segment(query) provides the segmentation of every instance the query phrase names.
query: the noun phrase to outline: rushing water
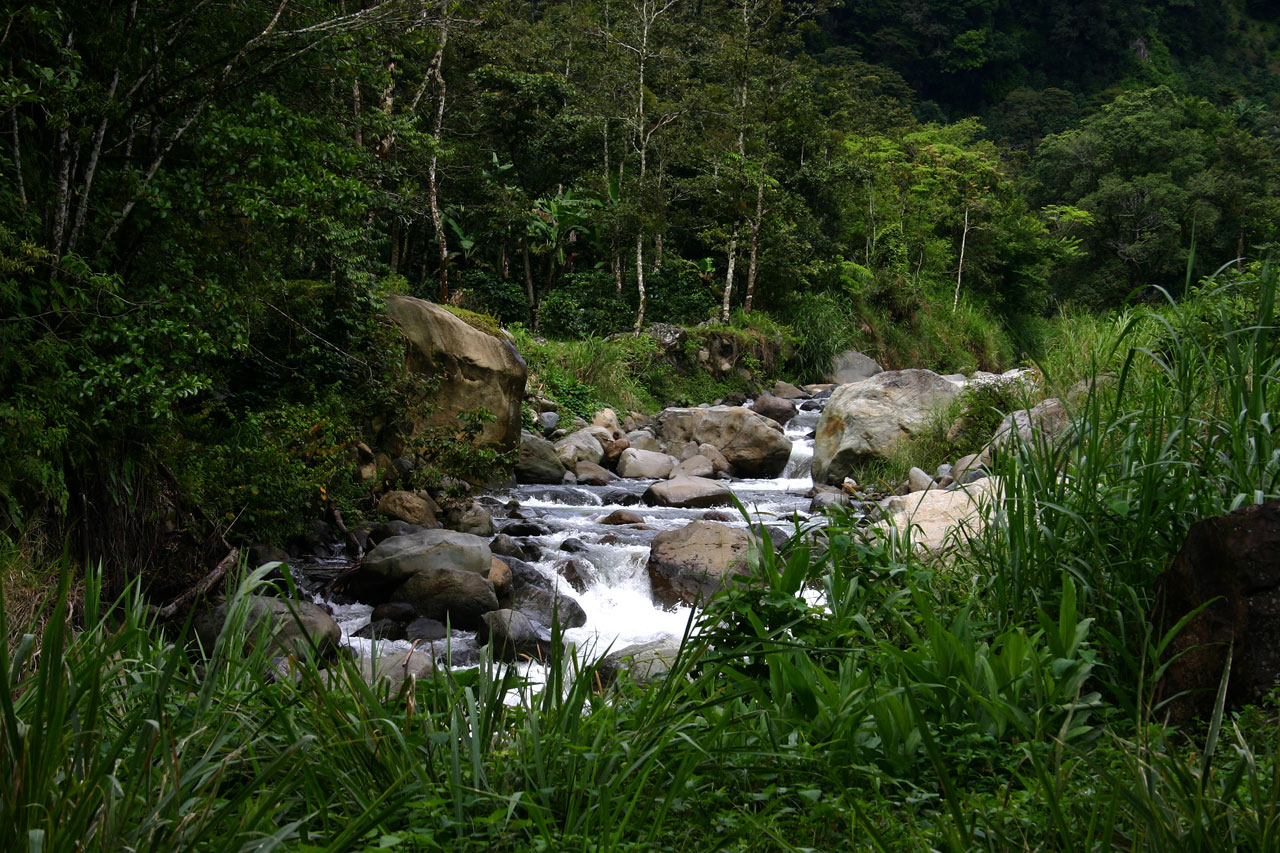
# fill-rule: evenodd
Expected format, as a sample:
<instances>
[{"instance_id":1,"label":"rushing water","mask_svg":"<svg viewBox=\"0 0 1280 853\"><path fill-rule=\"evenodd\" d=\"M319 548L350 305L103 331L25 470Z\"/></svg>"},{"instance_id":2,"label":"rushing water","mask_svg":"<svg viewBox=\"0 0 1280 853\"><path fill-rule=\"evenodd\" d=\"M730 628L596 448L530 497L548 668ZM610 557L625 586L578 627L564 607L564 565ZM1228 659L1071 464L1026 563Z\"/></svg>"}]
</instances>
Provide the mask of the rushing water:
<instances>
[{"instance_id":1,"label":"rushing water","mask_svg":"<svg viewBox=\"0 0 1280 853\"><path fill-rule=\"evenodd\" d=\"M520 537L540 547L542 557L532 565L554 582L559 592L574 598L587 614L586 624L563 633L585 661L631 645L684 634L692 615L686 606L667 611L653 604L646 566L652 539L661 531L679 528L708 514L708 510L639 506L639 498L654 480L619 480L608 486L521 486L484 496L481 501L493 515L498 533L508 521L508 507L514 500L525 517L531 515L550 532L540 536ZM789 533L795 514L807 519L814 430L820 411L802 411L786 425L785 433L792 442L792 454L781 476L775 479L736 479L729 485L755 521ZM330 606L348 644L361 654L372 654L375 642L353 635L369 623L371 605L324 601ZM572 589L559 572L570 559L589 562L595 577L582 593ZM455 663L468 663L475 646L472 633L458 631L451 639ZM618 526L600 524L600 519L621 508L643 515L644 525ZM747 522L731 507L716 511L722 522L743 528ZM411 648L406 641L377 641L379 655ZM571 553L560 549L566 539L575 539L584 547ZM540 675L537 667L526 666L526 675L537 681Z\"/></svg>"}]
</instances>

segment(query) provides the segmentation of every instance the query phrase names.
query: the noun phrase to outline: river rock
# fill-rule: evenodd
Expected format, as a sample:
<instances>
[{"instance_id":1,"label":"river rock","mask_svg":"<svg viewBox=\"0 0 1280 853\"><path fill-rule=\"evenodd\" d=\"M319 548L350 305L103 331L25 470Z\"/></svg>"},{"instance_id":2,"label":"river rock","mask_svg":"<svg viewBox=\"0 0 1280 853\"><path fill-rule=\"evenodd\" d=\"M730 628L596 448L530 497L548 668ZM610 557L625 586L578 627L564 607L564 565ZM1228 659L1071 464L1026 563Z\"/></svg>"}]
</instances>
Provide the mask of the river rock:
<instances>
[{"instance_id":1,"label":"river rock","mask_svg":"<svg viewBox=\"0 0 1280 853\"><path fill-rule=\"evenodd\" d=\"M877 526L882 530L895 529L900 534L910 534L913 547L920 552L939 554L962 543L965 538L974 538L982 533L986 522L984 511L999 499L999 482L992 477L964 487L951 490L931 489L885 500L881 504L883 519Z\"/></svg>"},{"instance_id":2,"label":"river rock","mask_svg":"<svg viewBox=\"0 0 1280 853\"><path fill-rule=\"evenodd\" d=\"M450 528L456 531L488 538L494 534L494 527L491 514L484 508L472 503L464 508L449 514L448 519Z\"/></svg>"},{"instance_id":3,"label":"river rock","mask_svg":"<svg viewBox=\"0 0 1280 853\"><path fill-rule=\"evenodd\" d=\"M656 482L647 489L642 498L643 502L649 505L685 508L700 508L729 505L732 503L732 491L724 483L701 477L679 476L669 480Z\"/></svg>"},{"instance_id":4,"label":"river rock","mask_svg":"<svg viewBox=\"0 0 1280 853\"><path fill-rule=\"evenodd\" d=\"M378 511L394 519L424 528L435 529L441 526L431 502L411 492L398 490L384 494L378 504Z\"/></svg>"},{"instance_id":5,"label":"river rock","mask_svg":"<svg viewBox=\"0 0 1280 853\"><path fill-rule=\"evenodd\" d=\"M710 461L716 474L732 474L732 467L729 462L719 450L713 445L705 442L699 445L697 454L702 456Z\"/></svg>"},{"instance_id":6,"label":"river rock","mask_svg":"<svg viewBox=\"0 0 1280 853\"><path fill-rule=\"evenodd\" d=\"M490 569L487 576L494 588L495 595L500 598L505 596L511 591L513 580L512 569L495 555L491 561Z\"/></svg>"},{"instance_id":7,"label":"river rock","mask_svg":"<svg viewBox=\"0 0 1280 853\"><path fill-rule=\"evenodd\" d=\"M587 588L596 582L597 576L593 565L585 559L574 558L568 560L562 565L557 567L558 574L575 590L580 593L585 592Z\"/></svg>"},{"instance_id":8,"label":"river rock","mask_svg":"<svg viewBox=\"0 0 1280 853\"><path fill-rule=\"evenodd\" d=\"M602 458L602 466L611 470L616 469L622 453L630 447L629 441L625 437L608 442L604 446L604 454Z\"/></svg>"},{"instance_id":9,"label":"river rock","mask_svg":"<svg viewBox=\"0 0 1280 853\"><path fill-rule=\"evenodd\" d=\"M711 461L705 456L697 454L681 462L673 471L673 476L678 476L702 478L711 478L716 474L716 470Z\"/></svg>"},{"instance_id":10,"label":"river rock","mask_svg":"<svg viewBox=\"0 0 1280 853\"><path fill-rule=\"evenodd\" d=\"M510 556L524 559L525 555L523 547L511 536L505 533L500 533L491 540L490 545L491 553L495 556Z\"/></svg>"},{"instance_id":11,"label":"river rock","mask_svg":"<svg viewBox=\"0 0 1280 853\"><path fill-rule=\"evenodd\" d=\"M375 658L360 656L356 663L361 675L367 683L376 688L382 686L390 690L391 694L398 694L409 681L428 677L434 673L435 665L432 656L422 651L395 651L385 650Z\"/></svg>"},{"instance_id":12,"label":"river rock","mask_svg":"<svg viewBox=\"0 0 1280 853\"><path fill-rule=\"evenodd\" d=\"M309 656L314 648L323 657L333 653L341 639L341 629L324 608L311 602L288 600L266 596L251 595L247 597L246 642L251 646L258 638L260 631L265 631L270 656ZM206 654L211 653L227 619L230 604L224 601L210 608L199 611L192 626Z\"/></svg>"},{"instance_id":13,"label":"river rock","mask_svg":"<svg viewBox=\"0 0 1280 853\"><path fill-rule=\"evenodd\" d=\"M499 609L494 586L487 576L488 564L485 574L447 568L422 568L409 577L392 595L392 600L406 602L412 605L417 615L450 623L453 627L471 630L477 628L484 613Z\"/></svg>"},{"instance_id":14,"label":"river rock","mask_svg":"<svg viewBox=\"0 0 1280 853\"><path fill-rule=\"evenodd\" d=\"M664 453L630 447L622 453L619 459L617 469L619 475L625 478L636 479L664 479L670 475L672 468L671 458Z\"/></svg>"},{"instance_id":15,"label":"river rock","mask_svg":"<svg viewBox=\"0 0 1280 853\"><path fill-rule=\"evenodd\" d=\"M540 630L526 614L510 609L503 609L486 613L477 631L477 639L483 645L489 645L495 658L509 662L525 657L535 660L544 660L549 658L551 633L545 629Z\"/></svg>"},{"instance_id":16,"label":"river rock","mask_svg":"<svg viewBox=\"0 0 1280 853\"><path fill-rule=\"evenodd\" d=\"M610 525L623 525L644 523L644 518L640 514L629 510L616 510L599 520L599 524Z\"/></svg>"},{"instance_id":17,"label":"river rock","mask_svg":"<svg viewBox=\"0 0 1280 853\"><path fill-rule=\"evenodd\" d=\"M408 535L420 532L427 529L420 525L413 524L398 520L393 520L376 524L369 530L369 540L376 546L387 539L397 536Z\"/></svg>"},{"instance_id":18,"label":"river rock","mask_svg":"<svg viewBox=\"0 0 1280 853\"><path fill-rule=\"evenodd\" d=\"M949 403L959 393L956 386L932 371L913 369L880 373L868 379L841 386L833 393L817 423L812 469L814 483L838 484L858 466L875 459L887 457L901 439L925 426L934 414Z\"/></svg>"},{"instance_id":19,"label":"river rock","mask_svg":"<svg viewBox=\"0 0 1280 853\"><path fill-rule=\"evenodd\" d=\"M375 607L370 617L372 621L378 621L387 620L405 623L412 621L417 615L411 606L403 602L385 602Z\"/></svg>"},{"instance_id":20,"label":"river rock","mask_svg":"<svg viewBox=\"0 0 1280 853\"><path fill-rule=\"evenodd\" d=\"M602 428L608 431L610 440L615 440L623 437L624 433L619 422L616 412L610 408L605 408L598 411L593 415L591 425Z\"/></svg>"},{"instance_id":21,"label":"river rock","mask_svg":"<svg viewBox=\"0 0 1280 853\"><path fill-rule=\"evenodd\" d=\"M731 575L748 576L752 573L748 563L753 545L753 537L748 531L713 522L695 521L680 529L660 532L653 540L647 565L655 602L665 607L705 601L721 589Z\"/></svg>"},{"instance_id":22,"label":"river rock","mask_svg":"<svg viewBox=\"0 0 1280 853\"><path fill-rule=\"evenodd\" d=\"M1280 681L1280 501L1271 501L1196 522L1190 528L1180 551L1156 584L1157 597L1153 615L1157 636L1162 636L1180 620L1202 607L1175 637L1164 659L1169 662L1158 689L1174 721L1181 723L1196 717L1207 718L1212 714L1219 685L1230 655L1230 669L1226 696L1227 710L1248 704L1261 704Z\"/></svg>"},{"instance_id":23,"label":"river rock","mask_svg":"<svg viewBox=\"0 0 1280 853\"><path fill-rule=\"evenodd\" d=\"M652 684L666 675L677 658L681 649L681 639L669 637L642 644L632 645L610 653L599 661L596 670L601 682L605 685L615 683L624 672L628 680L638 685Z\"/></svg>"},{"instance_id":24,"label":"river rock","mask_svg":"<svg viewBox=\"0 0 1280 853\"><path fill-rule=\"evenodd\" d=\"M647 429L642 429L627 433L626 437L631 448L656 452L663 452L662 444L658 441L653 432Z\"/></svg>"},{"instance_id":25,"label":"river rock","mask_svg":"<svg viewBox=\"0 0 1280 853\"><path fill-rule=\"evenodd\" d=\"M908 487L911 492L919 492L927 490L931 488L935 485L934 480L928 473L917 467L912 467L908 473Z\"/></svg>"},{"instance_id":26,"label":"river rock","mask_svg":"<svg viewBox=\"0 0 1280 853\"><path fill-rule=\"evenodd\" d=\"M555 447L551 442L527 431L522 431L520 447L514 473L517 482L523 484L560 484L564 479L565 467L557 455Z\"/></svg>"},{"instance_id":27,"label":"river rock","mask_svg":"<svg viewBox=\"0 0 1280 853\"><path fill-rule=\"evenodd\" d=\"M1012 412L1005 416L995 431L988 446L980 455L981 463L989 468L997 456L1017 443L1039 446L1051 441L1066 430L1071 421L1062 402L1057 398L1047 398L1031 408Z\"/></svg>"},{"instance_id":28,"label":"river rock","mask_svg":"<svg viewBox=\"0 0 1280 853\"><path fill-rule=\"evenodd\" d=\"M618 476L600 465L585 461L578 461L575 472L579 484L595 486L605 486L617 480Z\"/></svg>"},{"instance_id":29,"label":"river rock","mask_svg":"<svg viewBox=\"0 0 1280 853\"><path fill-rule=\"evenodd\" d=\"M779 380L775 385L772 391L772 395L778 398L789 400L807 400L811 396L808 392L789 383Z\"/></svg>"},{"instance_id":30,"label":"river rock","mask_svg":"<svg viewBox=\"0 0 1280 853\"><path fill-rule=\"evenodd\" d=\"M448 628L440 620L418 617L405 625L405 639L411 642L418 641L431 642L444 639L449 636Z\"/></svg>"},{"instance_id":31,"label":"river rock","mask_svg":"<svg viewBox=\"0 0 1280 853\"><path fill-rule=\"evenodd\" d=\"M513 591L525 586L534 586L546 589L552 589L553 581L531 564L521 559L505 556L498 556L512 571L512 587Z\"/></svg>"},{"instance_id":32,"label":"river rock","mask_svg":"<svg viewBox=\"0 0 1280 853\"><path fill-rule=\"evenodd\" d=\"M787 439L778 423L740 406L717 406L705 408L669 408L659 414L658 423L661 437L665 442L684 441L700 445L705 442L719 450L736 471L745 476L758 477L775 477L784 469L791 452L791 442Z\"/></svg>"},{"instance_id":33,"label":"river rock","mask_svg":"<svg viewBox=\"0 0 1280 853\"><path fill-rule=\"evenodd\" d=\"M388 580L404 580L421 571L428 569L445 569L466 572L483 576L489 571L492 554L486 541L475 535L447 530L426 530L419 533L387 539L366 555L362 565L365 571Z\"/></svg>"},{"instance_id":34,"label":"river rock","mask_svg":"<svg viewBox=\"0 0 1280 853\"><path fill-rule=\"evenodd\" d=\"M478 436L479 442L513 449L521 440L521 408L527 376L526 364L513 345L505 340L475 329L440 306L409 296L390 294L387 298L387 312L411 345L408 357L409 369L439 378L442 384L432 398L434 405L419 427L442 426L457 428L460 424L457 417L462 412L480 408L486 409L496 416L495 420L484 425Z\"/></svg>"},{"instance_id":35,"label":"river rock","mask_svg":"<svg viewBox=\"0 0 1280 853\"><path fill-rule=\"evenodd\" d=\"M551 626L558 620L561 630L579 627L585 624L587 620L586 613L576 600L562 593L526 586L513 594L511 608L523 613L542 625Z\"/></svg>"},{"instance_id":36,"label":"river rock","mask_svg":"<svg viewBox=\"0 0 1280 853\"><path fill-rule=\"evenodd\" d=\"M555 443L556 454L564 468L571 471L575 470L579 462L583 461L598 465L602 459L604 454L603 445L597 436L588 427L570 433Z\"/></svg>"},{"instance_id":37,"label":"river rock","mask_svg":"<svg viewBox=\"0 0 1280 853\"><path fill-rule=\"evenodd\" d=\"M883 372L883 368L873 359L855 350L846 350L834 357L832 364L831 380L835 385L840 385L862 381Z\"/></svg>"},{"instance_id":38,"label":"river rock","mask_svg":"<svg viewBox=\"0 0 1280 853\"><path fill-rule=\"evenodd\" d=\"M783 426L795 416L798 410L796 404L791 400L778 397L766 393L758 396L752 403L751 410L772 420Z\"/></svg>"},{"instance_id":39,"label":"river rock","mask_svg":"<svg viewBox=\"0 0 1280 853\"><path fill-rule=\"evenodd\" d=\"M362 628L356 631L353 636L366 639L397 641L406 639L406 622L387 619L372 620Z\"/></svg>"},{"instance_id":40,"label":"river rock","mask_svg":"<svg viewBox=\"0 0 1280 853\"><path fill-rule=\"evenodd\" d=\"M539 430L545 435L552 433L557 429L560 419L558 412L552 411L545 411L538 414L536 419Z\"/></svg>"}]
</instances>

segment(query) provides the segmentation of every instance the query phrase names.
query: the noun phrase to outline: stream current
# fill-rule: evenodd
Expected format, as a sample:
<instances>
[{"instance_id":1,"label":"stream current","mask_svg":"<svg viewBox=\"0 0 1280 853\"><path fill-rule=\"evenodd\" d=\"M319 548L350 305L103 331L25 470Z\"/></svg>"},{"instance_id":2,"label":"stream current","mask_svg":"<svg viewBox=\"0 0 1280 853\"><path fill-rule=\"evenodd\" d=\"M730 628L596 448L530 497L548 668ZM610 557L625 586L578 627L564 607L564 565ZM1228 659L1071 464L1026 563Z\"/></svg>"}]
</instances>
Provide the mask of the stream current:
<instances>
[{"instance_id":1,"label":"stream current","mask_svg":"<svg viewBox=\"0 0 1280 853\"><path fill-rule=\"evenodd\" d=\"M639 498L654 480L621 479L603 487L527 485L496 491L478 498L478 502L492 513L497 533L507 521L509 504L517 502L524 516L531 516L550 531L541 536L521 537L541 548L541 557L531 565L554 582L558 591L575 599L587 615L585 625L562 632L584 663L631 645L684 634L692 614L688 606L665 610L653 602L646 565L652 540L660 531L677 529L712 512L708 510L643 506ZM792 442L791 456L780 477L772 479L736 479L728 484L756 522L790 536L795 514L808 518L814 430L821 411L800 411L785 426L785 434ZM368 640L354 634L369 623L372 606L312 596L331 610L343 633L342 643L360 654L380 656L412 648L408 641ZM456 667L474 665L476 648L473 632L455 630L448 643L434 643L437 659ZM583 592L576 591L559 572L570 559L588 562L596 575ZM642 514L644 525L601 525L600 519L621 508ZM747 523L733 506L714 510L718 521L743 528ZM301 585L313 588L317 573L331 575L337 564L302 569ZM523 664L524 675L535 682L541 679L537 664ZM567 539L577 540L573 553L560 549Z\"/></svg>"}]
</instances>

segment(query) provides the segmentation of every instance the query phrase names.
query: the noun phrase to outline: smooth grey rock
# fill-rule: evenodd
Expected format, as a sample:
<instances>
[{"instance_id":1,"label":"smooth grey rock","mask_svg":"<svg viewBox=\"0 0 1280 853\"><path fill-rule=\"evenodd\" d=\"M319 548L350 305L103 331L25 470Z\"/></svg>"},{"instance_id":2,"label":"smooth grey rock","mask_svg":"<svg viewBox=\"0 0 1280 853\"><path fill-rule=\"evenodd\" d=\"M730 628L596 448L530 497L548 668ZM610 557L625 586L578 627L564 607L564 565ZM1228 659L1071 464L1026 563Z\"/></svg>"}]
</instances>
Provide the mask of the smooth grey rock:
<instances>
[{"instance_id":1,"label":"smooth grey rock","mask_svg":"<svg viewBox=\"0 0 1280 853\"><path fill-rule=\"evenodd\" d=\"M362 565L365 571L388 580L404 580L421 571L428 569L445 569L469 572L482 575L488 572L492 555L487 542L476 535L448 530L425 530L419 533L391 538L382 542L367 555Z\"/></svg>"},{"instance_id":2,"label":"smooth grey rock","mask_svg":"<svg viewBox=\"0 0 1280 853\"><path fill-rule=\"evenodd\" d=\"M523 613L544 626L550 626L558 620L562 630L579 627L586 624L587 618L585 612L573 598L562 593L526 586L513 594L511 608Z\"/></svg>"},{"instance_id":3,"label":"smooth grey rock","mask_svg":"<svg viewBox=\"0 0 1280 853\"><path fill-rule=\"evenodd\" d=\"M548 632L539 629L526 614L510 609L501 609L485 614L481 624L477 629L477 640L483 645L489 645L495 658L506 661L514 661L522 657L538 660L548 659L550 650L550 637Z\"/></svg>"},{"instance_id":4,"label":"smooth grey rock","mask_svg":"<svg viewBox=\"0 0 1280 853\"><path fill-rule=\"evenodd\" d=\"M669 637L642 644L633 645L610 653L600 660L596 670L603 684L613 684L621 675L634 683L640 685L650 684L666 676L679 654L681 647L680 638Z\"/></svg>"},{"instance_id":5,"label":"smooth grey rock","mask_svg":"<svg viewBox=\"0 0 1280 853\"><path fill-rule=\"evenodd\" d=\"M908 485L911 492L915 492L924 491L934 486L934 480L928 473L917 467L913 467L909 470L908 477Z\"/></svg>"},{"instance_id":6,"label":"smooth grey rock","mask_svg":"<svg viewBox=\"0 0 1280 853\"><path fill-rule=\"evenodd\" d=\"M603 443L590 426L573 432L556 442L555 449L558 458L566 470L576 470L578 463L584 461L599 465L604 455Z\"/></svg>"},{"instance_id":7,"label":"smooth grey rock","mask_svg":"<svg viewBox=\"0 0 1280 853\"><path fill-rule=\"evenodd\" d=\"M710 459L698 453L682 462L674 469L673 476L679 476L709 478L714 476L716 470Z\"/></svg>"},{"instance_id":8,"label":"smooth grey rock","mask_svg":"<svg viewBox=\"0 0 1280 853\"><path fill-rule=\"evenodd\" d=\"M798 410L796 404L791 400L778 397L771 394L761 394L752 403L751 410L784 426L796 415Z\"/></svg>"},{"instance_id":9,"label":"smooth grey rock","mask_svg":"<svg viewBox=\"0 0 1280 853\"><path fill-rule=\"evenodd\" d=\"M719 406L707 408L668 408L657 417L661 439L670 445L677 441L691 442L696 446L706 443L715 447L740 475L755 477L775 477L784 469L791 452L791 443L778 423L740 406Z\"/></svg>"},{"instance_id":10,"label":"smooth grey rock","mask_svg":"<svg viewBox=\"0 0 1280 853\"><path fill-rule=\"evenodd\" d=\"M524 430L521 434L520 447L515 469L516 482L523 484L559 484L563 481L565 469L556 452L555 447L551 442Z\"/></svg>"},{"instance_id":11,"label":"smooth grey rock","mask_svg":"<svg viewBox=\"0 0 1280 853\"><path fill-rule=\"evenodd\" d=\"M840 385L860 381L881 373L883 369L876 361L856 350L847 350L840 353L833 359L831 377L833 384Z\"/></svg>"}]
</instances>

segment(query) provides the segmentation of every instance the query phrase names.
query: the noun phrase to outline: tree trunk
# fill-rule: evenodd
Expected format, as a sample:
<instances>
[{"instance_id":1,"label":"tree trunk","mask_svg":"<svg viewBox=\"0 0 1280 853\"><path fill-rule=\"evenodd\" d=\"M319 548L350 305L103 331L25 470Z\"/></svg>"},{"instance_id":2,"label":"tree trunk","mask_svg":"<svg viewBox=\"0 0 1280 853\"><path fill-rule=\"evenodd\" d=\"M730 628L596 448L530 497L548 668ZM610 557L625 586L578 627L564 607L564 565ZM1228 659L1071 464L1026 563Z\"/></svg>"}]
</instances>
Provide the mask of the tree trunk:
<instances>
[{"instance_id":1,"label":"tree trunk","mask_svg":"<svg viewBox=\"0 0 1280 853\"><path fill-rule=\"evenodd\" d=\"M392 225L390 239L390 259L389 264L390 270L390 274L394 276L398 273L400 262L400 225L397 219Z\"/></svg>"},{"instance_id":2,"label":"tree trunk","mask_svg":"<svg viewBox=\"0 0 1280 853\"><path fill-rule=\"evenodd\" d=\"M356 147L363 147L363 135L361 123L361 96L359 80L357 79L352 82L352 99L353 115L355 127L354 134L354 140Z\"/></svg>"},{"instance_id":3,"label":"tree trunk","mask_svg":"<svg viewBox=\"0 0 1280 853\"><path fill-rule=\"evenodd\" d=\"M763 212L764 178L762 173L758 188L755 216L750 225L751 235L750 239L748 272L744 306L744 312L749 314L752 309L758 264L758 256L759 236L762 225Z\"/></svg>"},{"instance_id":4,"label":"tree trunk","mask_svg":"<svg viewBox=\"0 0 1280 853\"><path fill-rule=\"evenodd\" d=\"M522 250L525 281L527 301L535 331L539 330L539 323L534 285L527 236L522 239Z\"/></svg>"},{"instance_id":5,"label":"tree trunk","mask_svg":"<svg viewBox=\"0 0 1280 853\"><path fill-rule=\"evenodd\" d=\"M623 275L621 253L615 248L612 259L612 266L615 282L616 296L620 301L622 297L623 281Z\"/></svg>"},{"instance_id":6,"label":"tree trunk","mask_svg":"<svg viewBox=\"0 0 1280 853\"><path fill-rule=\"evenodd\" d=\"M734 228L727 249L728 263L720 318L721 322L727 324L730 316L730 307L736 262L736 257L739 223L735 223Z\"/></svg>"},{"instance_id":7,"label":"tree trunk","mask_svg":"<svg viewBox=\"0 0 1280 853\"><path fill-rule=\"evenodd\" d=\"M449 22L447 14L440 24L438 47L432 62L432 75L437 85L438 95L433 130L434 147L428 170L428 184L429 204L432 221L438 245L440 266L439 271L440 281L439 300L442 304L449 299L448 268L448 245L438 200L438 153L442 136L442 128L446 97L446 86L442 71L443 58L449 34Z\"/></svg>"},{"instance_id":8,"label":"tree trunk","mask_svg":"<svg viewBox=\"0 0 1280 853\"><path fill-rule=\"evenodd\" d=\"M962 239L959 256L957 274L957 280L954 293L952 310L954 314L958 308L958 302L960 294L963 271L964 259L967 241L967 235L970 229L969 223L970 211L969 207L966 207L964 213L964 225L962 233Z\"/></svg>"},{"instance_id":9,"label":"tree trunk","mask_svg":"<svg viewBox=\"0 0 1280 853\"><path fill-rule=\"evenodd\" d=\"M643 326L644 318L647 302L645 283L643 248L643 233L639 233L636 239L637 287L639 299L639 304L634 327L634 333L639 334Z\"/></svg>"}]
</instances>

